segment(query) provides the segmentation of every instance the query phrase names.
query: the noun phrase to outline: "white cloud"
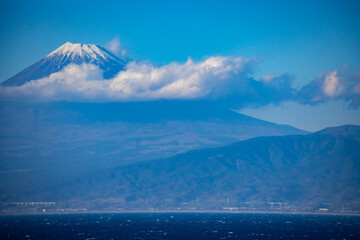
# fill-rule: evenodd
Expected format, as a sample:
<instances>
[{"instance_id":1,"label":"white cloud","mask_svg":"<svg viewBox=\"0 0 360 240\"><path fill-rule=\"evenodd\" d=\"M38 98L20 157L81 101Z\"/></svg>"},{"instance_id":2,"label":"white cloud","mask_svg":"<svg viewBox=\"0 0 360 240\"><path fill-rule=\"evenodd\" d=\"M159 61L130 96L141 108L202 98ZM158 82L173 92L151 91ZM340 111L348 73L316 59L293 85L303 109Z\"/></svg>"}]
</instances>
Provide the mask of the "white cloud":
<instances>
[{"instance_id":1,"label":"white cloud","mask_svg":"<svg viewBox=\"0 0 360 240\"><path fill-rule=\"evenodd\" d=\"M102 93L103 93L109 84L109 80L102 80L102 71L97 66L90 64L75 65L71 64L62 69L62 71L51 74L49 77L45 77L37 80L33 80L21 86L13 87L0 87L0 95L11 97L29 97L33 99L54 100L77 100L97 97Z\"/></svg>"},{"instance_id":2,"label":"white cloud","mask_svg":"<svg viewBox=\"0 0 360 240\"><path fill-rule=\"evenodd\" d=\"M350 77L342 71L336 70L321 74L310 83L299 90L293 89L292 84L294 77L288 74L272 75L267 75L258 80L251 77L255 60L238 57L229 57L217 56L208 58L201 61L194 61L190 59L184 63L175 62L161 66L156 66L146 61L128 63L125 70L118 73L114 78L105 80L102 72L97 66L89 64L77 65L69 65L62 70L47 77L32 81L17 87L0 87L0 97L4 99L12 98L17 99L22 98L47 101L55 101L59 100L74 101L146 101L162 99L202 99L219 101L234 108L239 108L249 106L256 107L271 104L276 105L284 101L295 101L305 104L317 104L329 100L344 100L349 102L349 106L354 107L360 106L360 79L358 73Z\"/></svg>"},{"instance_id":3,"label":"white cloud","mask_svg":"<svg viewBox=\"0 0 360 240\"><path fill-rule=\"evenodd\" d=\"M266 83L270 83L271 82L275 79L281 76L282 75L266 75L264 76L260 79L260 80Z\"/></svg>"},{"instance_id":4,"label":"white cloud","mask_svg":"<svg viewBox=\"0 0 360 240\"><path fill-rule=\"evenodd\" d=\"M335 70L328 72L319 74L319 76L299 91L297 100L303 103L315 104L331 100L344 100L348 102L350 107L356 107L360 106L360 80L358 72L353 75L349 74L348 70Z\"/></svg>"},{"instance_id":5,"label":"white cloud","mask_svg":"<svg viewBox=\"0 0 360 240\"><path fill-rule=\"evenodd\" d=\"M130 49L123 46L122 45L119 39L119 37L115 37L115 38L110 41L110 42L105 45L106 50L107 49L117 56L124 60L127 59L128 56L130 52Z\"/></svg>"},{"instance_id":6,"label":"white cloud","mask_svg":"<svg viewBox=\"0 0 360 240\"><path fill-rule=\"evenodd\" d=\"M148 63L144 62L139 63L133 62L127 66L127 70L118 74L114 79L110 87L113 92L113 96L124 96L128 98L149 99L156 99L160 98L171 99L185 99L202 98L206 96L210 96L214 97L227 94L228 90L227 86L231 85L235 81L239 83L246 80L243 74L247 75L249 71L247 67L251 64L251 60L241 58L227 57L211 57L202 62L195 62L190 59L185 64L173 63L159 67L156 67ZM239 78L233 77L238 76Z\"/></svg>"},{"instance_id":7,"label":"white cloud","mask_svg":"<svg viewBox=\"0 0 360 240\"><path fill-rule=\"evenodd\" d=\"M163 66L157 67L147 62L131 62L127 65L126 70L121 72L112 79L106 80L102 79L102 72L97 66L89 64L77 65L69 65L62 70L47 77L32 81L18 87L1 87L1 95L6 96L28 96L39 99L58 100L93 100L97 101L128 100L178 99L196 99L208 97L215 98L226 95L234 90L231 86L235 84L240 84L247 81L247 76L250 72L251 60L238 57L211 57L203 61L195 62L190 59L184 64L174 62Z\"/></svg>"},{"instance_id":8,"label":"white cloud","mask_svg":"<svg viewBox=\"0 0 360 240\"><path fill-rule=\"evenodd\" d=\"M115 54L118 54L120 50L120 41L118 37L115 38L110 41L110 42L105 45L105 46L107 49Z\"/></svg>"},{"instance_id":9,"label":"white cloud","mask_svg":"<svg viewBox=\"0 0 360 240\"><path fill-rule=\"evenodd\" d=\"M322 88L324 92L327 96L332 97L339 95L343 89L343 86L340 84L339 79L337 76L337 72L336 70L327 74L324 81L323 82L323 86Z\"/></svg>"}]
</instances>

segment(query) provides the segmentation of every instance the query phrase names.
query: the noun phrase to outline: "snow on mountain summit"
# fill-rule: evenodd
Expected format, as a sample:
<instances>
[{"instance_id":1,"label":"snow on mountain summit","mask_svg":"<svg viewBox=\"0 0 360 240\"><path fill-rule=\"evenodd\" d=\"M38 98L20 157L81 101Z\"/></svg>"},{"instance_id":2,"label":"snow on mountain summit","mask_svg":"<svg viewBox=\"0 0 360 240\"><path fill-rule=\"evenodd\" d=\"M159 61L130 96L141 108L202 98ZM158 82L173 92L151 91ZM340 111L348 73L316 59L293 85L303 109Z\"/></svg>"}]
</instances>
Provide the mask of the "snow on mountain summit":
<instances>
[{"instance_id":1,"label":"snow on mountain summit","mask_svg":"<svg viewBox=\"0 0 360 240\"><path fill-rule=\"evenodd\" d=\"M75 64L79 65L84 63L97 65L104 73L104 78L108 79L116 75L120 71L124 69L126 63L125 62L103 47L93 44L88 44L74 43L67 42L49 54L44 58L2 83L5 86L20 86L27 82L48 76L53 73L60 71L66 66L70 64Z\"/></svg>"},{"instance_id":2,"label":"snow on mountain summit","mask_svg":"<svg viewBox=\"0 0 360 240\"><path fill-rule=\"evenodd\" d=\"M82 44L78 43L72 44L74 43L67 42L51 53L46 57L51 57L57 55L61 55L65 57L69 57L73 59L77 56L84 58L85 58L89 57L97 60L101 59L106 60L110 59L114 60L118 60L118 58L109 52L103 48L94 44Z\"/></svg>"}]
</instances>

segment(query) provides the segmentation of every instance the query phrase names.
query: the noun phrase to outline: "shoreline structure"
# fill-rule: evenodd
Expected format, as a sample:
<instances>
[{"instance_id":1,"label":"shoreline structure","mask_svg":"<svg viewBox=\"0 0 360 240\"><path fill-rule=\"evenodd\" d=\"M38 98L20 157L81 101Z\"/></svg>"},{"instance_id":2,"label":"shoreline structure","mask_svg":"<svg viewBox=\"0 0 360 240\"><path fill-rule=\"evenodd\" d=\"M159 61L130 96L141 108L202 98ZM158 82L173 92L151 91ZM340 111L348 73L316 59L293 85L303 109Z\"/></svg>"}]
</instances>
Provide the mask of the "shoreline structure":
<instances>
[{"instance_id":1,"label":"shoreline structure","mask_svg":"<svg viewBox=\"0 0 360 240\"><path fill-rule=\"evenodd\" d=\"M308 212L286 211L232 211L210 210L201 210L197 211L191 210L172 210L174 211L168 210L164 211L160 210L148 211L129 211L126 210L122 211L63 211L39 212L1 212L0 216L10 216L33 215L69 215L74 214L72 215L93 214L156 214L163 213L180 214L184 213L185 214L189 213L212 214L268 214L291 215L317 215L332 216L330 215L337 216L360 216L360 212Z\"/></svg>"}]
</instances>

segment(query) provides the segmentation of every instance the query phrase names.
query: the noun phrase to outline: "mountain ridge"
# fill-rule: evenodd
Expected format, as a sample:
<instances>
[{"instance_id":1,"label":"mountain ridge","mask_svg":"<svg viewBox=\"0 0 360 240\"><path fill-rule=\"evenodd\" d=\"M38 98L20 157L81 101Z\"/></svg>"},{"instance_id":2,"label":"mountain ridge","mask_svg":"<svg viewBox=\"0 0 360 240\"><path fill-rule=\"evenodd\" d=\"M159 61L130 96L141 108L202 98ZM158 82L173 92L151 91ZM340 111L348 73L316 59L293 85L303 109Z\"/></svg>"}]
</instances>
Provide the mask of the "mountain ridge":
<instances>
[{"instance_id":1,"label":"mountain ridge","mask_svg":"<svg viewBox=\"0 0 360 240\"><path fill-rule=\"evenodd\" d=\"M298 211L313 211L320 208L328 208L335 211L357 209L357 203L360 196L360 141L357 137L360 133L360 126L346 126L336 129L341 132L345 127L354 134L333 134L320 131L304 135L258 137L221 147L195 150L168 158L143 162L117 167L109 167L100 168L91 172L67 179L56 181L21 192L11 194L22 200L33 199L73 203L86 204L89 209L97 210L110 208L141 209L153 208L162 209L222 209L226 207L234 207L246 209L269 209L273 207L269 202L278 202L283 203L287 210ZM2 199L10 198L2 195ZM249 201L253 206L249 207Z\"/></svg>"},{"instance_id":2,"label":"mountain ridge","mask_svg":"<svg viewBox=\"0 0 360 240\"><path fill-rule=\"evenodd\" d=\"M23 152L36 162L47 157L60 160L59 157L78 148L76 155L80 154L78 159L99 157L100 156L111 158L118 156L120 163L124 158L147 159L154 159L193 149L209 146L217 146L262 135L303 134L307 132L288 126L283 126L257 119L225 109L208 102L196 101L160 101L156 102L142 102L86 103L62 102L31 103L0 103L0 111L6 118L0 119L0 129L2 133L0 139L3 143L0 155L3 159L12 159L16 154L12 149L24 146L31 146L33 147ZM89 152L97 152L97 155L81 155L79 150ZM39 148L48 153L44 156L38 155ZM108 151L117 153L113 157L108 155ZM32 142L35 140L42 145L37 146ZM74 157L66 156L65 160ZM69 143L75 145L70 147ZM8 142L7 139L14 139ZM59 147L62 151L58 152ZM115 157L112 161L116 161Z\"/></svg>"}]
</instances>

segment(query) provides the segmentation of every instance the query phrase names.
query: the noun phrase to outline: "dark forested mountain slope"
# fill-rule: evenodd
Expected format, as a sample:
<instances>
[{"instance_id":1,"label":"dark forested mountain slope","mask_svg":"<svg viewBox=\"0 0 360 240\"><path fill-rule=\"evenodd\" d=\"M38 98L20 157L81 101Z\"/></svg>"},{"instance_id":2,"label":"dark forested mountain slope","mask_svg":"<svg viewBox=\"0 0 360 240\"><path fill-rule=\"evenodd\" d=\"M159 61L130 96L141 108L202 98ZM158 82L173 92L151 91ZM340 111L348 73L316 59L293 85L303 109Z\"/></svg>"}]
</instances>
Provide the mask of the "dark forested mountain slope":
<instances>
[{"instance_id":1,"label":"dark forested mountain slope","mask_svg":"<svg viewBox=\"0 0 360 240\"><path fill-rule=\"evenodd\" d=\"M75 200L80 202L85 200L93 207L115 206L124 205L129 208L141 208L149 205L160 208L193 207L208 209L215 209L226 206L238 206L249 207L249 203L258 208L270 207L269 202L276 202L293 209L316 209L323 207L336 209L347 208L356 208L360 195L360 126L343 126L336 128L331 128L315 133L304 135L261 137L236 143L223 147L197 150L166 159L139 163L115 168L102 169L74 178L50 184L45 184L40 188L12 195L22 199L30 198L62 201ZM3 198L11 198L2 194Z\"/></svg>"}]
</instances>

